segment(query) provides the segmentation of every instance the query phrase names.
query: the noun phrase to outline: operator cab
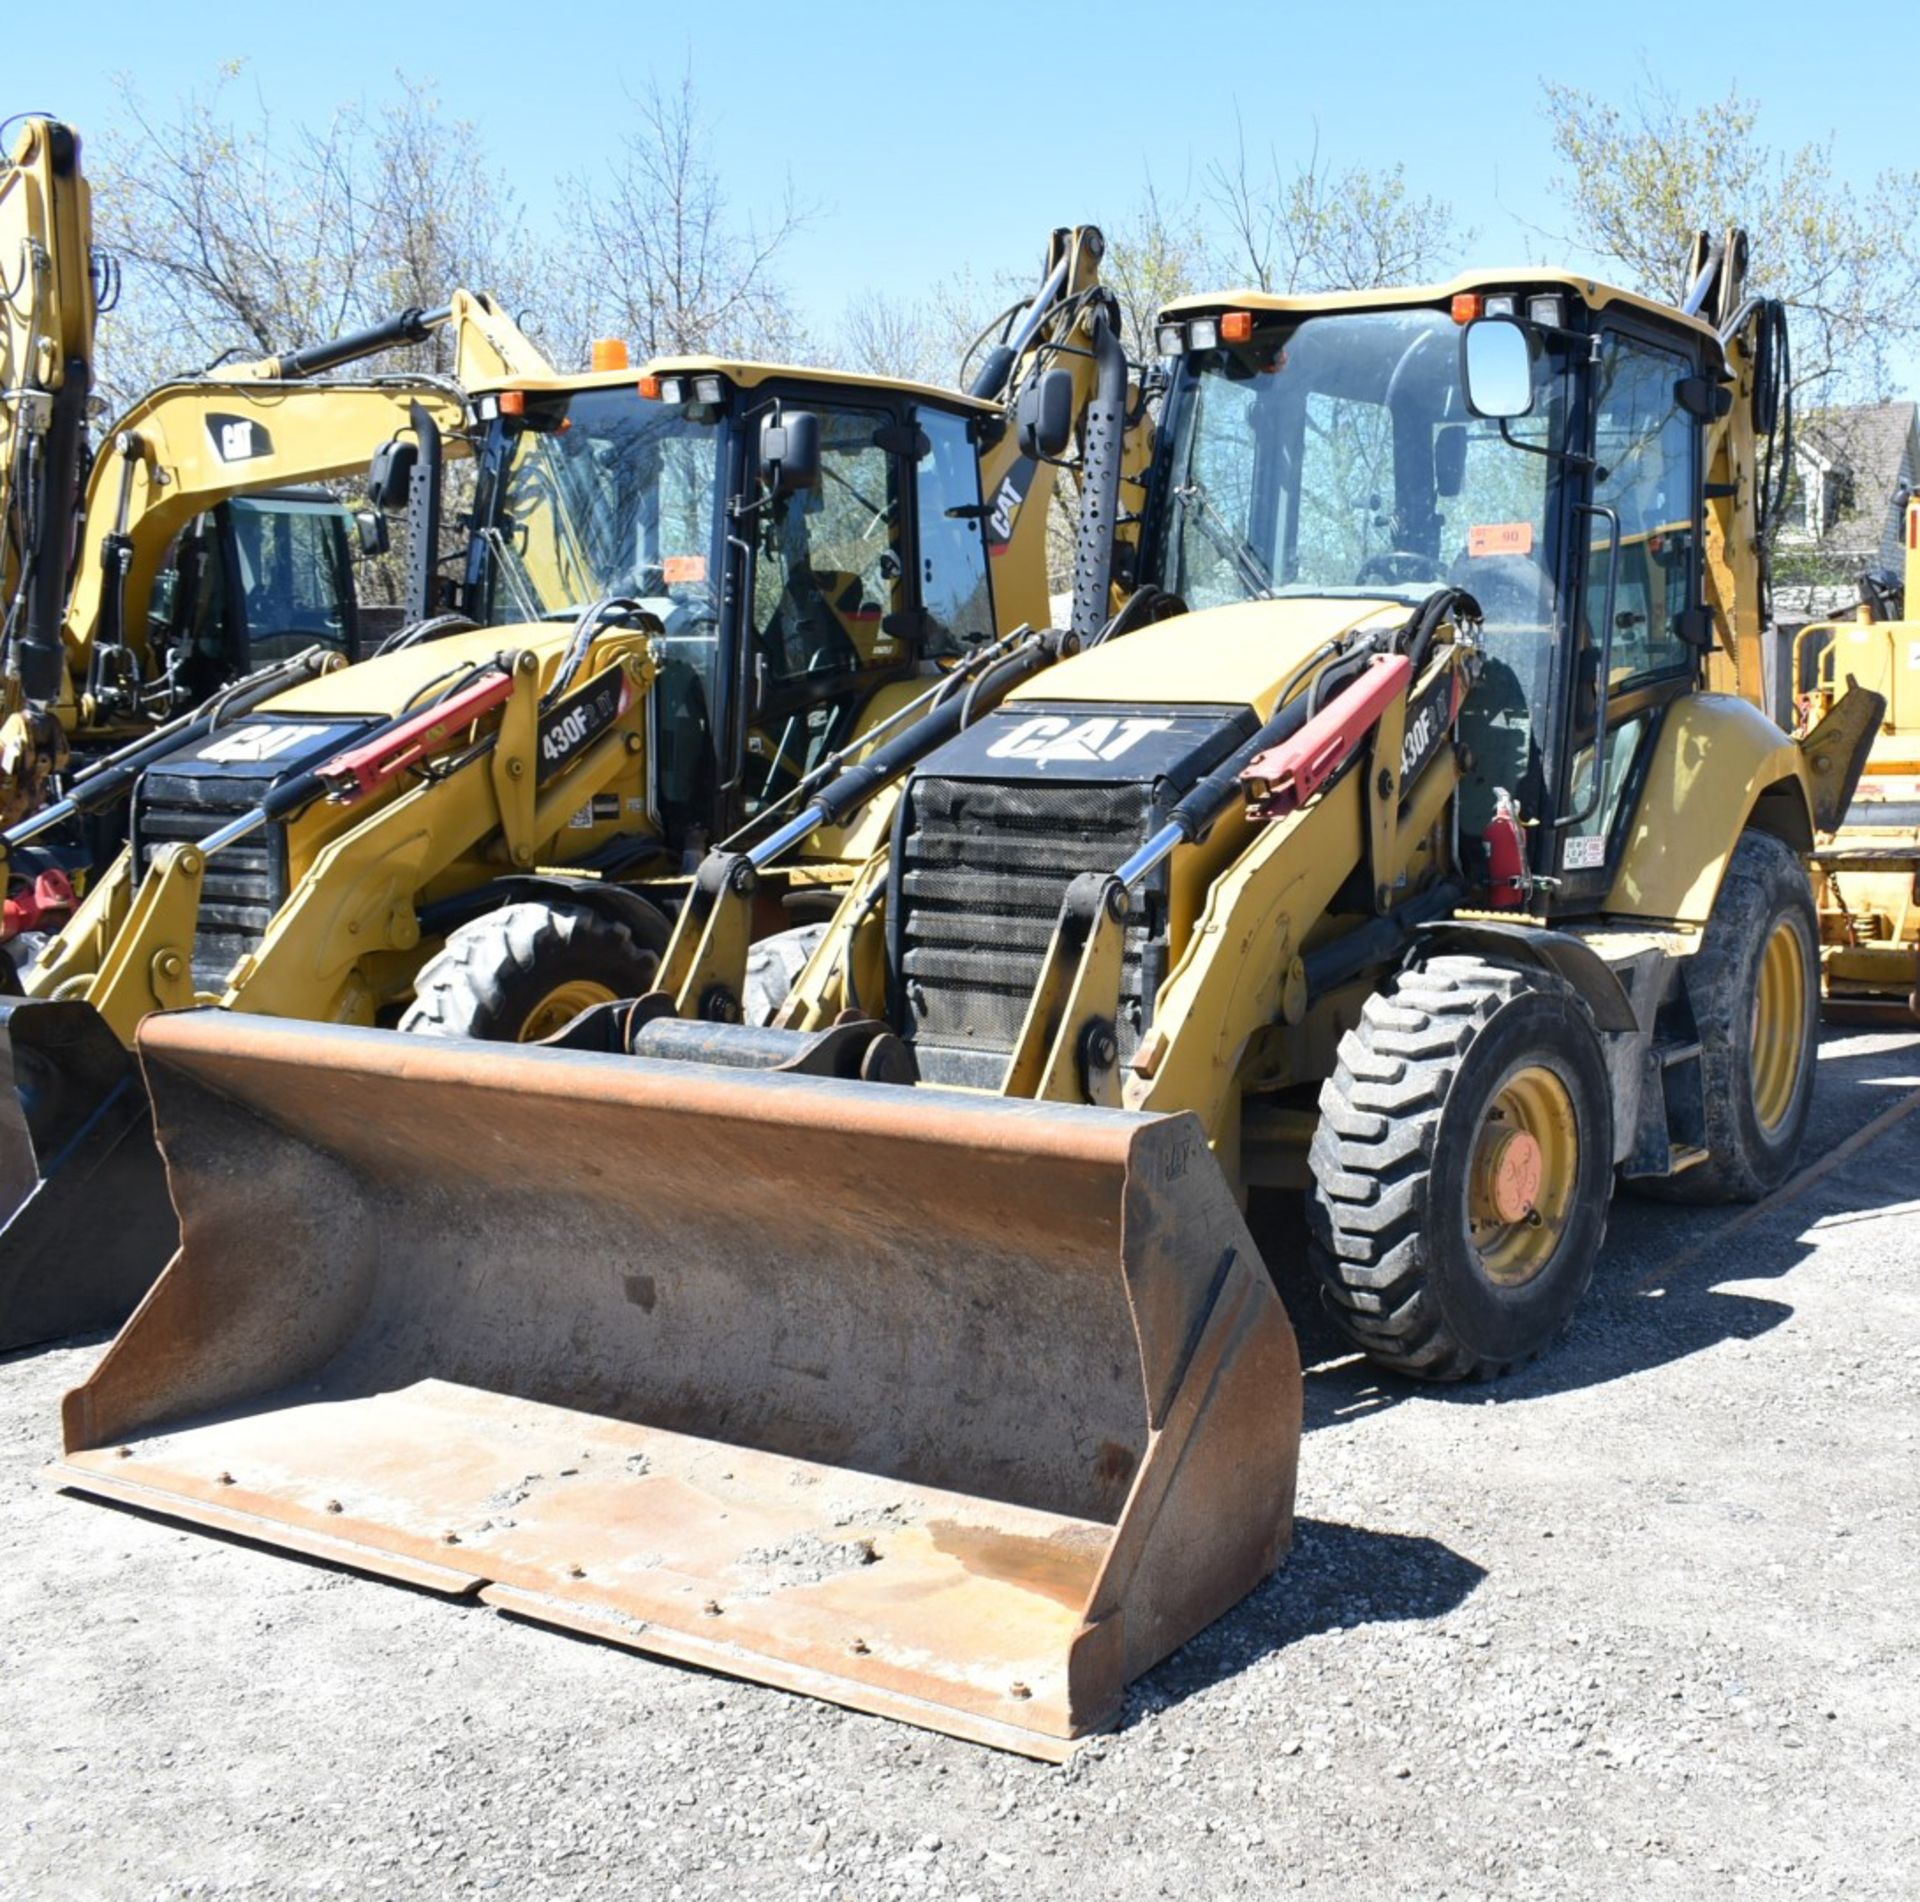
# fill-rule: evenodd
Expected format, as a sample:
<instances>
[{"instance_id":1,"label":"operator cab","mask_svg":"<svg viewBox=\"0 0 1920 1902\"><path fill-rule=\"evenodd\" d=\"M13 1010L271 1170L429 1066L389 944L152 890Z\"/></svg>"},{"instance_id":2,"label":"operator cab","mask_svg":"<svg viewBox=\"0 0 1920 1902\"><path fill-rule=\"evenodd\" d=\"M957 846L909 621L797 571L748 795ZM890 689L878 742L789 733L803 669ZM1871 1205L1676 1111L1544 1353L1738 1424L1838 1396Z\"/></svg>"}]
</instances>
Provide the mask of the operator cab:
<instances>
[{"instance_id":1,"label":"operator cab","mask_svg":"<svg viewBox=\"0 0 1920 1902\"><path fill-rule=\"evenodd\" d=\"M1156 468L1145 576L1197 608L1255 599L1315 597L1418 605L1440 586L1466 589L1483 609L1481 678L1461 714L1463 832L1478 837L1504 789L1521 809L1533 871L1556 906L1591 909L1605 896L1664 707L1696 681L1711 634L1702 561L1704 421L1714 414L1723 357L1712 326L1630 295L1561 276L1504 274L1427 290L1287 299L1189 300L1165 312L1158 340L1175 362Z\"/></svg>"},{"instance_id":2,"label":"operator cab","mask_svg":"<svg viewBox=\"0 0 1920 1902\"><path fill-rule=\"evenodd\" d=\"M979 473L979 435L999 420L992 405L884 379L830 378L802 370L673 358L632 373L487 396L474 532L463 598L468 613L488 623L574 620L595 599L630 596L657 622L651 784L654 815L675 851L694 852L766 810L831 751L846 744L875 694L996 633Z\"/></svg>"},{"instance_id":3,"label":"operator cab","mask_svg":"<svg viewBox=\"0 0 1920 1902\"><path fill-rule=\"evenodd\" d=\"M351 512L323 489L289 488L232 496L192 519L164 556L149 599L147 642L187 704L194 704L231 680L316 646L359 658L359 611L354 578Z\"/></svg>"}]
</instances>

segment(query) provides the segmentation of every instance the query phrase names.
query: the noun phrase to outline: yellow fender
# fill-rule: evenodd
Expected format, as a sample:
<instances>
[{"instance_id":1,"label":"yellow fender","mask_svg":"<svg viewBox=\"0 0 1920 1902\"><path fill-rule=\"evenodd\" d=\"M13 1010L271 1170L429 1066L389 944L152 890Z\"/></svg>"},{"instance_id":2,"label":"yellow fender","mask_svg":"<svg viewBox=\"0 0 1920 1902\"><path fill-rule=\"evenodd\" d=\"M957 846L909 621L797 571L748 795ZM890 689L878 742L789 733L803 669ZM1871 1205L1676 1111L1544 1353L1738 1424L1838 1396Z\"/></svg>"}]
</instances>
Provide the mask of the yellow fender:
<instances>
[{"instance_id":1,"label":"yellow fender","mask_svg":"<svg viewBox=\"0 0 1920 1902\"><path fill-rule=\"evenodd\" d=\"M1750 826L1775 833L1801 853L1813 846L1813 785L1808 763L1800 748L1751 703L1729 694L1696 694L1673 702L1662 723L1625 853L1606 902L1608 914L1698 924L1707 922L1729 859L1742 832Z\"/></svg>"}]
</instances>

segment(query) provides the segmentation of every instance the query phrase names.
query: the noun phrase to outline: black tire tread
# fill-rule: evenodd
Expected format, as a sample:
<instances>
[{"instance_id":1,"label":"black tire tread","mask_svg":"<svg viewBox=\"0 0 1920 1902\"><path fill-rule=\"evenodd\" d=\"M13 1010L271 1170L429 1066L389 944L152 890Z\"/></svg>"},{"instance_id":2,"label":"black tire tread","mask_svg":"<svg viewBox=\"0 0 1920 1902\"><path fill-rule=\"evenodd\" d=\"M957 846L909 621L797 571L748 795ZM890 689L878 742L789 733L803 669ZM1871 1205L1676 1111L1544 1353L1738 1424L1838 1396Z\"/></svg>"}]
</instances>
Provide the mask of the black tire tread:
<instances>
[{"instance_id":1,"label":"black tire tread","mask_svg":"<svg viewBox=\"0 0 1920 1902\"><path fill-rule=\"evenodd\" d=\"M664 919L659 943L643 944L628 924L588 906L524 900L491 911L451 931L442 949L423 965L415 980L415 995L397 1026L405 1033L451 1037L482 1037L498 1034L474 1027L498 1022L511 1013L510 987L558 960L587 950L615 970L625 963L639 970L648 951L657 956L664 944Z\"/></svg>"},{"instance_id":2,"label":"black tire tread","mask_svg":"<svg viewBox=\"0 0 1920 1902\"><path fill-rule=\"evenodd\" d=\"M1657 1199L1686 1204L1714 1204L1755 1201L1778 1185L1790 1166L1812 1088L1813 1052L1808 1048L1800 1106L1785 1161L1754 1154L1737 1119L1736 1105L1750 1096L1750 1079L1735 1059L1732 1019L1751 1002L1741 994L1746 957L1765 935L1765 927L1780 900L1801 903L1810 943L1809 1016L1816 1026L1819 1006L1818 920L1803 864L1790 846L1774 835L1751 829L1743 833L1732 854L1700 948L1687 967L1685 979L1701 1044L1708 1159L1676 1176L1638 1181L1635 1188Z\"/></svg>"},{"instance_id":3,"label":"black tire tread","mask_svg":"<svg viewBox=\"0 0 1920 1902\"><path fill-rule=\"evenodd\" d=\"M1389 1368L1438 1382L1490 1377L1517 1363L1483 1360L1452 1335L1424 1279L1423 1235L1429 1202L1429 1168L1445 1104L1460 1058L1497 1012L1524 991L1559 991L1572 998L1573 988L1549 973L1517 971L1470 955L1440 956L1402 972L1392 986L1367 999L1359 1025L1342 1037L1335 1069L1321 1088L1319 1121L1310 1151L1309 1249L1333 1318L1369 1357Z\"/></svg>"}]
</instances>

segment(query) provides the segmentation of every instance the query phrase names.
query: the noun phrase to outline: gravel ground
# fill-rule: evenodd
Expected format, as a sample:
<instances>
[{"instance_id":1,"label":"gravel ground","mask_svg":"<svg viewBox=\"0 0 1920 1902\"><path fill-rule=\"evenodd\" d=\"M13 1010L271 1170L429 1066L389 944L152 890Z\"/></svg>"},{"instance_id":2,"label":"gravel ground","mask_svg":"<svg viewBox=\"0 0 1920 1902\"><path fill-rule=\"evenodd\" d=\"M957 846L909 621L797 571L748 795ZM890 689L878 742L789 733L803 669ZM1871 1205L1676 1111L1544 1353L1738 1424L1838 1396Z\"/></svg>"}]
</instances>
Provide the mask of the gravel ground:
<instances>
[{"instance_id":1,"label":"gravel ground","mask_svg":"<svg viewBox=\"0 0 1920 1902\"><path fill-rule=\"evenodd\" d=\"M38 1475L56 1449L56 1400L98 1350L66 1346L0 1364L0 1896L524 1896L1406 1896L1910 1896L1920 1889L1920 1487L1920 1114L1896 1121L1793 1197L1753 1214L1620 1204L1593 1296L1556 1353L1495 1387L1436 1394L1378 1379L1312 1327L1298 1545L1281 1574L1134 1690L1122 1726L1059 1770L665 1664L53 1493ZM1920 1089L1920 1038L1828 1034L1809 1160ZM1292 1254L1298 1213L1280 1202L1257 1213L1271 1255Z\"/></svg>"}]
</instances>

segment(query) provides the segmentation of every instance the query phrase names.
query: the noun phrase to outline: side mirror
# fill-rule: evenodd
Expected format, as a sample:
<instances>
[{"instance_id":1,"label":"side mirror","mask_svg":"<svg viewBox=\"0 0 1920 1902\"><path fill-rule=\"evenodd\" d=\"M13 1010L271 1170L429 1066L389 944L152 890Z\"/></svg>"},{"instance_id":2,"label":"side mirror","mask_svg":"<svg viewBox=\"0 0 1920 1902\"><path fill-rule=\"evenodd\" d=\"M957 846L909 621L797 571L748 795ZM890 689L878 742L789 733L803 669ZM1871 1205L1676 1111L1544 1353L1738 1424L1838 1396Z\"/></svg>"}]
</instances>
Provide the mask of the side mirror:
<instances>
[{"instance_id":1,"label":"side mirror","mask_svg":"<svg viewBox=\"0 0 1920 1902\"><path fill-rule=\"evenodd\" d=\"M1023 455L1038 460L1054 460L1064 455L1072 439L1074 400L1073 376L1069 370L1055 367L1026 382L1017 398L1016 415L1017 443Z\"/></svg>"},{"instance_id":2,"label":"side mirror","mask_svg":"<svg viewBox=\"0 0 1920 1902\"><path fill-rule=\"evenodd\" d=\"M388 554L391 545L387 517L378 509L370 508L356 511L353 516L360 555L369 560Z\"/></svg>"},{"instance_id":3,"label":"side mirror","mask_svg":"<svg viewBox=\"0 0 1920 1902\"><path fill-rule=\"evenodd\" d=\"M1464 425L1454 424L1440 427L1435 435L1433 449L1435 493L1442 498L1456 498L1463 492L1468 434Z\"/></svg>"},{"instance_id":4,"label":"side mirror","mask_svg":"<svg viewBox=\"0 0 1920 1902\"><path fill-rule=\"evenodd\" d=\"M1461 382L1469 409L1476 416L1500 421L1529 415L1533 405L1531 341L1525 329L1511 317L1476 318L1463 328L1461 347Z\"/></svg>"},{"instance_id":5,"label":"side mirror","mask_svg":"<svg viewBox=\"0 0 1920 1902\"><path fill-rule=\"evenodd\" d=\"M818 487L822 476L819 415L805 410L784 410L763 420L759 442L760 477L769 494L776 498Z\"/></svg>"},{"instance_id":6,"label":"side mirror","mask_svg":"<svg viewBox=\"0 0 1920 1902\"><path fill-rule=\"evenodd\" d=\"M396 437L380 446L371 460L367 481L369 499L375 509L385 512L398 512L408 505L411 477L418 458L417 444Z\"/></svg>"}]
</instances>

